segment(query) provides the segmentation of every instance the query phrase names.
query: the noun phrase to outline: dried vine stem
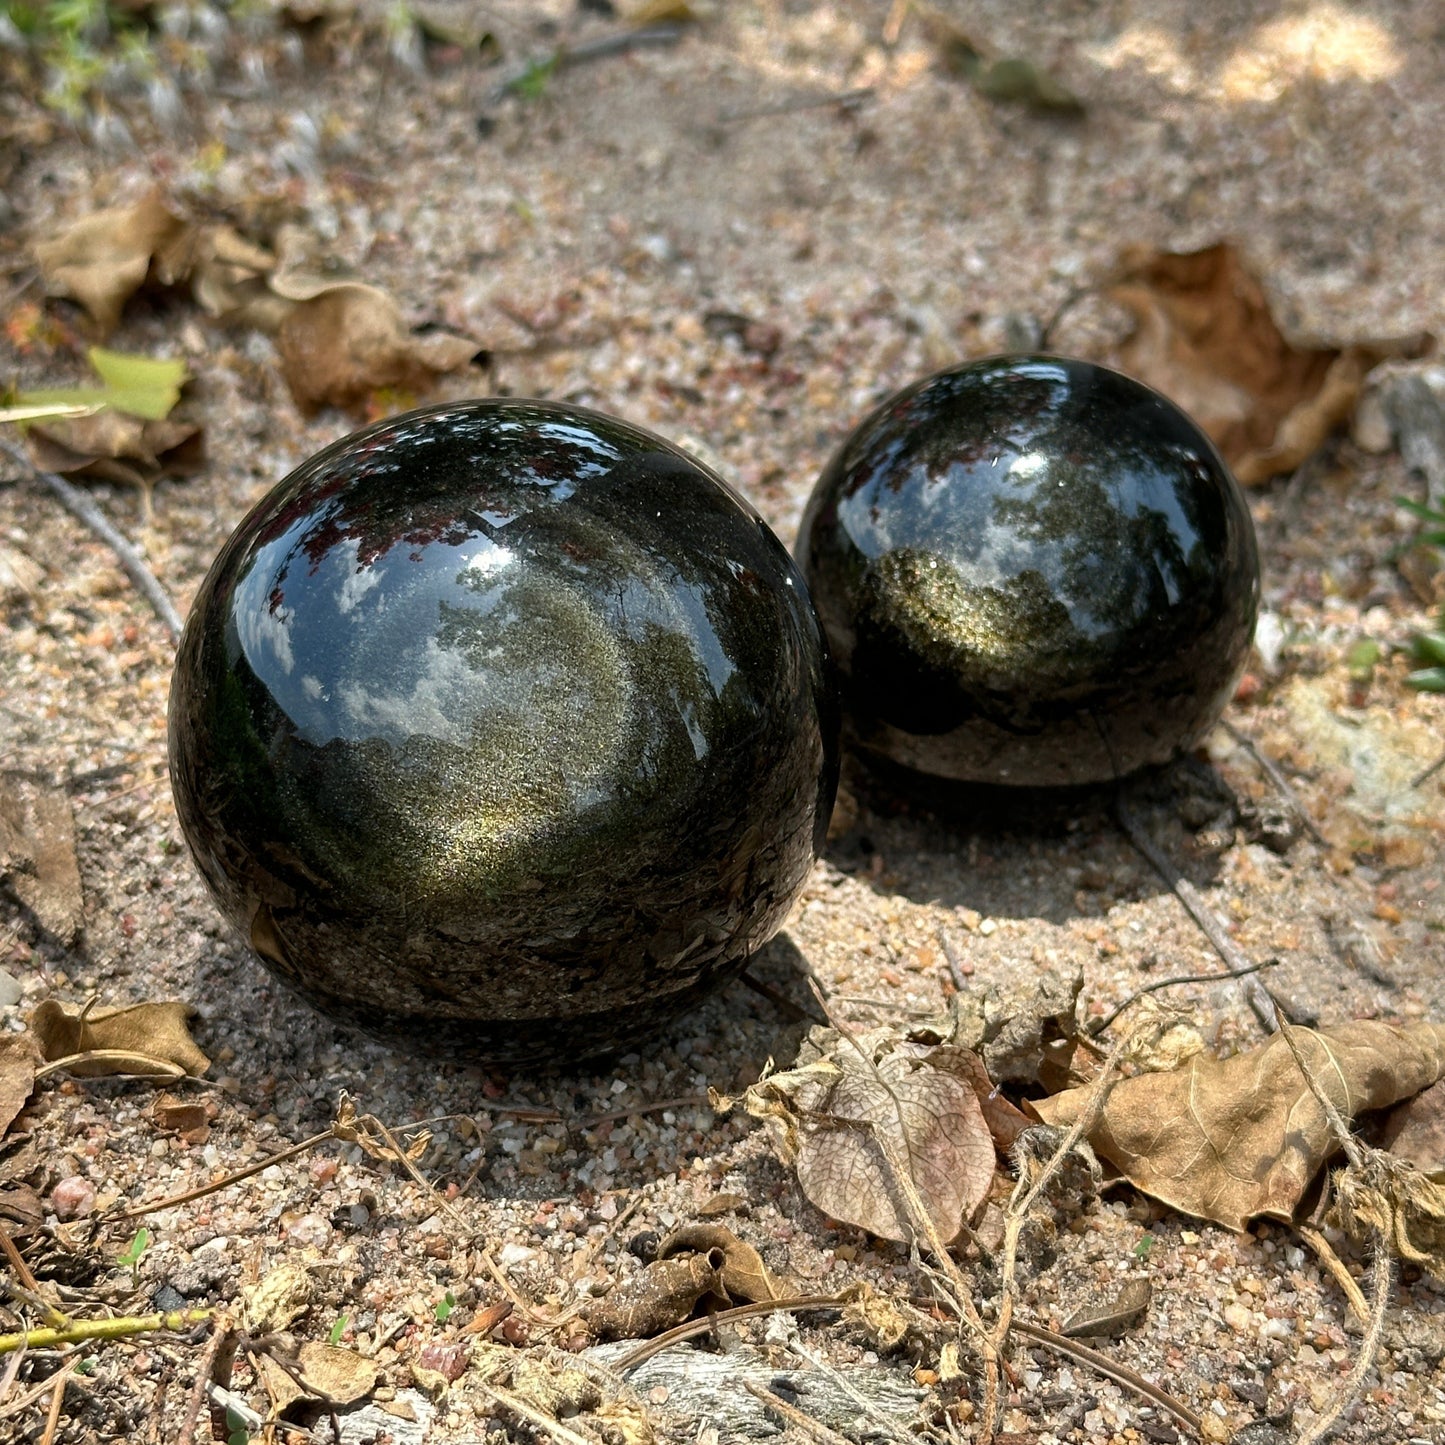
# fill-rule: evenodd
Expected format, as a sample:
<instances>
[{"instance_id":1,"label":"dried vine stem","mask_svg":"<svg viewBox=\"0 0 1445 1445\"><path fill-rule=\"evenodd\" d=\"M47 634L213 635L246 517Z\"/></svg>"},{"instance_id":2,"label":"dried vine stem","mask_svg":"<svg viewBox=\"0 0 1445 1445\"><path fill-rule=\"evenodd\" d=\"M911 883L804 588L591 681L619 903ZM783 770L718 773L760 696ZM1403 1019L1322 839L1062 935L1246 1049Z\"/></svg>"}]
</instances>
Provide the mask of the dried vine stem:
<instances>
[{"instance_id":1,"label":"dried vine stem","mask_svg":"<svg viewBox=\"0 0 1445 1445\"><path fill-rule=\"evenodd\" d=\"M46 486L64 507L114 552L123 569L148 602L174 640L179 640L183 626L180 616L169 596L134 545L119 532L90 497L57 474L37 467L21 448L1 437L0 448L28 474Z\"/></svg>"},{"instance_id":2,"label":"dried vine stem","mask_svg":"<svg viewBox=\"0 0 1445 1445\"><path fill-rule=\"evenodd\" d=\"M1388 1230L1376 1225L1371 1229L1371 1298L1364 1335L1355 1363L1321 1417L1299 1437L1297 1445L1317 1445L1333 1434L1362 1388L1378 1356L1392 1290L1393 1274ZM1296 1029L1280 1014L1279 1029L1313 1097L1317 1101L1352 1169L1367 1182L1382 1173L1374 1152L1361 1144L1318 1080L1299 1043Z\"/></svg>"},{"instance_id":3,"label":"dried vine stem","mask_svg":"<svg viewBox=\"0 0 1445 1445\"><path fill-rule=\"evenodd\" d=\"M1190 882L1185 879L1145 829L1126 801L1124 793L1121 789L1115 796L1114 807L1116 820L1130 842L1149 863L1186 909L1231 971L1246 979L1245 996L1261 1024L1271 1033L1278 1027L1278 1008L1272 996L1251 976L1255 971L1250 962L1229 936L1222 922Z\"/></svg>"},{"instance_id":4,"label":"dried vine stem","mask_svg":"<svg viewBox=\"0 0 1445 1445\"><path fill-rule=\"evenodd\" d=\"M1095 1083L1087 1106L1076 1119L1031 1181L1022 1170L1006 1210L998 1314L991 1340L997 1354L1001 1359L1006 1352L1017 1289L1017 1255L1021 1234L1030 1212L1042 1193L1099 1118L1125 1051L1133 1041L1133 1034L1120 1038L1108 1054Z\"/></svg>"},{"instance_id":5,"label":"dried vine stem","mask_svg":"<svg viewBox=\"0 0 1445 1445\"><path fill-rule=\"evenodd\" d=\"M1011 1328L1057 1353L1085 1365L1104 1377L1135 1391L1152 1403L1166 1410L1198 1435L1202 1426L1201 1417L1181 1402L1134 1371L1103 1354L1075 1340L1068 1339L1032 1322L1016 1319Z\"/></svg>"},{"instance_id":6,"label":"dried vine stem","mask_svg":"<svg viewBox=\"0 0 1445 1445\"><path fill-rule=\"evenodd\" d=\"M816 1420L772 1391L751 1381L744 1380L743 1387L788 1425L792 1426L820 1445L854 1445L849 1439Z\"/></svg>"},{"instance_id":7,"label":"dried vine stem","mask_svg":"<svg viewBox=\"0 0 1445 1445\"><path fill-rule=\"evenodd\" d=\"M1222 719L1221 724L1230 737L1247 751L1272 784L1316 844L1327 849L1329 845L1278 764L1264 752L1252 737L1227 719Z\"/></svg>"},{"instance_id":8,"label":"dried vine stem","mask_svg":"<svg viewBox=\"0 0 1445 1445\"><path fill-rule=\"evenodd\" d=\"M996 1430L1001 1399L1000 1384L1000 1356L993 1336L987 1329L972 1298L972 1288L949 1251L921 1197L907 1161L898 1159L890 1141L875 1127L873 1135L891 1175L905 1201L913 1228L922 1236L952 1287L954 1308L973 1335L983 1363L984 1397L979 1445L990 1445ZM906 1125L898 1098L847 1024L835 1016L816 981L809 979L810 988L833 1028L851 1045L893 1105L906 1146Z\"/></svg>"}]
</instances>

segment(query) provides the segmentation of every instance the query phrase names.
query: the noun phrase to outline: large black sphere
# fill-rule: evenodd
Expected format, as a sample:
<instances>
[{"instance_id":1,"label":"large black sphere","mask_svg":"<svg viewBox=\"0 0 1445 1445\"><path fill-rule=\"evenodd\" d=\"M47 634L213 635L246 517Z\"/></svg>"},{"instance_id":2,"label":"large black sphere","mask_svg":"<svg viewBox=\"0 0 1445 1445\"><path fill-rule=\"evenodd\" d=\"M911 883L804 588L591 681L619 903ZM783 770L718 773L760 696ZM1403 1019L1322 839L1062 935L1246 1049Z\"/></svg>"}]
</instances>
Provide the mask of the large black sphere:
<instances>
[{"instance_id":1,"label":"large black sphere","mask_svg":"<svg viewBox=\"0 0 1445 1445\"><path fill-rule=\"evenodd\" d=\"M917 772L965 782L1031 786L1095 783L1167 761L1194 743L1216 721L1242 671L1257 615L1260 575L1251 519L1238 487L1204 433L1170 401L1136 381L1097 365L1047 356L989 358L942 372L894 394L859 425L823 471L803 520L797 551L842 674L850 727L863 750Z\"/></svg>"},{"instance_id":2,"label":"large black sphere","mask_svg":"<svg viewBox=\"0 0 1445 1445\"><path fill-rule=\"evenodd\" d=\"M490 400L420 410L351 435L312 458L267 494L231 537L200 588L182 640L170 698L171 775L183 832L217 902L272 971L332 1019L410 1044L496 1061L567 1060L633 1043L737 970L782 923L820 846L836 784L835 710L824 642L799 572L762 519L711 472L658 436L587 410L538 402Z\"/></svg>"}]
</instances>

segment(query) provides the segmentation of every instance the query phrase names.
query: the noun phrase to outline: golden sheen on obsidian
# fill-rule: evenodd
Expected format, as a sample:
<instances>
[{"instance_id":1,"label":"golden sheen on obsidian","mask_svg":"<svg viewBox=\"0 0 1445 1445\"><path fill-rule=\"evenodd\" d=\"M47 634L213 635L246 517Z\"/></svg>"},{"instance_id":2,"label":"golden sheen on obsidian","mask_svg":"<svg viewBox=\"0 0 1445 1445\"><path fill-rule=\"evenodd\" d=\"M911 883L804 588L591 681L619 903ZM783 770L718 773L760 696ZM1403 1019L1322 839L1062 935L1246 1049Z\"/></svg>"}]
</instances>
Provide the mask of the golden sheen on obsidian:
<instances>
[{"instance_id":1,"label":"golden sheen on obsidian","mask_svg":"<svg viewBox=\"0 0 1445 1445\"><path fill-rule=\"evenodd\" d=\"M864 750L918 772L966 782L1034 786L1101 782L1168 760L1193 744L1217 719L1242 672L1258 609L1259 571L1252 521L1238 487L1210 442L1186 415L1162 395L1107 368L1048 355L986 359L939 373L893 395L859 425L823 471L803 520L797 551L842 674L849 727Z\"/></svg>"},{"instance_id":2,"label":"golden sheen on obsidian","mask_svg":"<svg viewBox=\"0 0 1445 1445\"><path fill-rule=\"evenodd\" d=\"M661 438L593 411L538 402L487 400L424 409L361 431L320 452L272 490L239 526L205 578L182 638L170 702L171 773L182 829L212 894L272 971L332 1019L408 1044L496 1061L566 1061L633 1043L736 971L784 920L821 843L837 779L836 722L822 633L793 560L758 515L711 472Z\"/></svg>"}]
</instances>

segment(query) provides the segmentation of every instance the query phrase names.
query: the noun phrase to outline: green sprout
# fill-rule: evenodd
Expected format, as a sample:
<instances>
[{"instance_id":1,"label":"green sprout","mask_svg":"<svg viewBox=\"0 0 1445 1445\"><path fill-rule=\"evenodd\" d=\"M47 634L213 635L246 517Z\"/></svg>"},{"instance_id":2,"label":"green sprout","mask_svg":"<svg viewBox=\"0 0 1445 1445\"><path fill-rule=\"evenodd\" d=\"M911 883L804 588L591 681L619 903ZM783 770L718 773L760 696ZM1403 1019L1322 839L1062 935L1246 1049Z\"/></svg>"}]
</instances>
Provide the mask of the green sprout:
<instances>
[{"instance_id":1,"label":"green sprout","mask_svg":"<svg viewBox=\"0 0 1445 1445\"><path fill-rule=\"evenodd\" d=\"M434 1313L437 1324L445 1324L456 1308L457 1302L452 1292L448 1290L435 1306Z\"/></svg>"},{"instance_id":2,"label":"green sprout","mask_svg":"<svg viewBox=\"0 0 1445 1445\"><path fill-rule=\"evenodd\" d=\"M118 1257L117 1263L132 1268L132 1286L137 1288L139 1281L139 1264L151 1241L151 1237L147 1228L141 1227L136 1232L125 1252Z\"/></svg>"},{"instance_id":3,"label":"green sprout","mask_svg":"<svg viewBox=\"0 0 1445 1445\"><path fill-rule=\"evenodd\" d=\"M1134 1257L1141 1261L1147 1261L1157 1241L1155 1236L1146 1232L1135 1245L1132 1251Z\"/></svg>"},{"instance_id":4,"label":"green sprout","mask_svg":"<svg viewBox=\"0 0 1445 1445\"><path fill-rule=\"evenodd\" d=\"M1419 666L1406 677L1407 684L1421 691L1445 694L1445 609L1441 610L1434 629L1417 633L1412 641L1411 650L1413 659ZM1425 545L1445 549L1445 511L1398 496L1395 503L1420 519L1426 525L1416 540Z\"/></svg>"},{"instance_id":5,"label":"green sprout","mask_svg":"<svg viewBox=\"0 0 1445 1445\"><path fill-rule=\"evenodd\" d=\"M334 1346L339 1344L343 1336L349 1321L349 1317L343 1313L337 1318L328 1335L328 1343Z\"/></svg>"}]
</instances>

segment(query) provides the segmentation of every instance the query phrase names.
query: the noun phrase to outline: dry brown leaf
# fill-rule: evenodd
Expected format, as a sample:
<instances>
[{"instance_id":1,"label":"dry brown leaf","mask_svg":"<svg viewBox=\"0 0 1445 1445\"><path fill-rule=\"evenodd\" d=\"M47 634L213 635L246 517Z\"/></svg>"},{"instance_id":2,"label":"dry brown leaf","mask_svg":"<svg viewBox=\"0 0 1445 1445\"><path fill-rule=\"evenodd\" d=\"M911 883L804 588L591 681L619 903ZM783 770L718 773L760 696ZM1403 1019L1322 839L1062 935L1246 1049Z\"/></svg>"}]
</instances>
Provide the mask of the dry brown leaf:
<instances>
[{"instance_id":1,"label":"dry brown leaf","mask_svg":"<svg viewBox=\"0 0 1445 1445\"><path fill-rule=\"evenodd\" d=\"M35 596L45 576L45 568L20 549L0 541L0 603L9 604L23 602Z\"/></svg>"},{"instance_id":2,"label":"dry brown leaf","mask_svg":"<svg viewBox=\"0 0 1445 1445\"><path fill-rule=\"evenodd\" d=\"M190 277L193 298L208 315L225 324L252 327L272 335L292 308L290 302L273 291L268 282L278 263L275 253L250 241L230 227L218 225L202 229L196 237L191 260Z\"/></svg>"},{"instance_id":3,"label":"dry brown leaf","mask_svg":"<svg viewBox=\"0 0 1445 1445\"><path fill-rule=\"evenodd\" d=\"M298 406L308 414L328 405L357 410L377 389L424 390L440 375L466 367L479 350L475 342L446 332L415 335L406 328L396 303L383 290L349 282L295 305L281 325L276 338L282 371Z\"/></svg>"},{"instance_id":4,"label":"dry brown leaf","mask_svg":"<svg viewBox=\"0 0 1445 1445\"><path fill-rule=\"evenodd\" d=\"M98 211L71 225L55 238L39 242L34 247L49 294L74 298L90 313L102 338L115 329L126 301L143 285L155 261L159 279L169 282L177 278L173 258L188 229L186 222L172 211L159 192L153 191L135 204Z\"/></svg>"},{"instance_id":5,"label":"dry brown leaf","mask_svg":"<svg viewBox=\"0 0 1445 1445\"><path fill-rule=\"evenodd\" d=\"M1105 1303L1088 1305L1078 1308L1061 1327L1060 1333L1069 1338L1096 1336L1117 1337L1138 1323L1147 1311L1152 1300L1152 1286L1147 1279L1138 1278L1125 1281Z\"/></svg>"},{"instance_id":6,"label":"dry brown leaf","mask_svg":"<svg viewBox=\"0 0 1445 1445\"><path fill-rule=\"evenodd\" d=\"M1391 1110L1384 1123L1381 1139L1382 1146L1392 1155L1412 1165L1423 1174L1434 1177L1438 1183L1445 1184L1445 1080L1434 1085Z\"/></svg>"},{"instance_id":7,"label":"dry brown leaf","mask_svg":"<svg viewBox=\"0 0 1445 1445\"><path fill-rule=\"evenodd\" d=\"M211 1120L216 1110L213 1103L181 1099L168 1093L158 1097L152 1108L152 1118L160 1130L180 1135L184 1142L194 1145L204 1143L209 1136Z\"/></svg>"},{"instance_id":8,"label":"dry brown leaf","mask_svg":"<svg viewBox=\"0 0 1445 1445\"><path fill-rule=\"evenodd\" d=\"M194 471L204 461L204 443L201 427L173 420L144 420L107 409L90 416L59 419L31 426L27 432L27 444L37 468L70 476L86 476L141 486L162 475L178 475Z\"/></svg>"},{"instance_id":9,"label":"dry brown leaf","mask_svg":"<svg viewBox=\"0 0 1445 1445\"><path fill-rule=\"evenodd\" d=\"M33 1037L27 1033L0 1035L0 1136L3 1136L23 1108L33 1089L38 1055Z\"/></svg>"},{"instance_id":10,"label":"dry brown leaf","mask_svg":"<svg viewBox=\"0 0 1445 1445\"><path fill-rule=\"evenodd\" d=\"M1336 1147L1331 1128L1283 1037L1277 1035L1262 1046L1224 1061L1198 1054L1175 1072L1141 1074L1114 1084L1088 1137L1093 1147L1139 1189L1177 1210L1241 1231L1258 1215L1289 1220L1308 1186ZM1296 1030L1297 1039L1320 1086L1347 1121L1362 1112L1386 1107L1427 1087L1445 1074L1445 1028L1427 1022L1402 1027L1360 1020L1321 1031ZM1095 1084L1038 1101L1032 1106L1046 1123L1067 1127L1092 1105Z\"/></svg>"},{"instance_id":11,"label":"dry brown leaf","mask_svg":"<svg viewBox=\"0 0 1445 1445\"><path fill-rule=\"evenodd\" d=\"M379 1378L379 1371L376 1365L353 1350L323 1342L308 1341L301 1344L298 1353L301 1380L309 1395L339 1406L348 1406L359 1402L374 1390Z\"/></svg>"},{"instance_id":12,"label":"dry brown leaf","mask_svg":"<svg viewBox=\"0 0 1445 1445\"><path fill-rule=\"evenodd\" d=\"M712 1195L697 1207L696 1213L701 1217L709 1217L738 1211L746 1207L747 1201L745 1197L735 1193L724 1192Z\"/></svg>"},{"instance_id":13,"label":"dry brown leaf","mask_svg":"<svg viewBox=\"0 0 1445 1445\"><path fill-rule=\"evenodd\" d=\"M256 1336L278 1333L286 1329L306 1312L310 1306L314 1291L310 1273L304 1266L293 1262L284 1262L274 1267L255 1283L241 1288L242 1321L248 1333Z\"/></svg>"},{"instance_id":14,"label":"dry brown leaf","mask_svg":"<svg viewBox=\"0 0 1445 1445\"><path fill-rule=\"evenodd\" d=\"M976 1093L977 1059L922 1024L913 1029L885 1025L846 1039L831 1029L814 1028L800 1053L800 1066L765 1078L747 1090L743 1102L749 1113L765 1121L782 1161L795 1166L803 1192L816 1207L834 1219L860 1226L880 1237L908 1243L918 1233L900 1177L907 1177L943 1242L954 1240L985 1196L994 1173L994 1146Z\"/></svg>"},{"instance_id":15,"label":"dry brown leaf","mask_svg":"<svg viewBox=\"0 0 1445 1445\"><path fill-rule=\"evenodd\" d=\"M1265 292L1230 244L1221 243L1196 252L1179 254L1138 249L1126 252L1108 294L1132 314L1136 329L1119 350L1117 364L1180 404L1215 442L1241 484L1254 485L1298 466L1352 415L1365 373L1387 355L1417 351L1421 338L1339 348L1295 346L1284 336L1272 315Z\"/></svg>"},{"instance_id":16,"label":"dry brown leaf","mask_svg":"<svg viewBox=\"0 0 1445 1445\"><path fill-rule=\"evenodd\" d=\"M74 942L83 924L83 894L75 851L73 815L66 795L21 775L0 775L0 878L47 932L67 944Z\"/></svg>"},{"instance_id":17,"label":"dry brown leaf","mask_svg":"<svg viewBox=\"0 0 1445 1445\"><path fill-rule=\"evenodd\" d=\"M727 1298L734 1302L753 1302L779 1299L797 1291L788 1286L782 1286L773 1278L756 1249L738 1238L732 1231L721 1225L693 1224L679 1227L667 1235L658 1245L658 1259L669 1259L685 1252L705 1254L716 1251L722 1255L721 1279Z\"/></svg>"},{"instance_id":18,"label":"dry brown leaf","mask_svg":"<svg viewBox=\"0 0 1445 1445\"><path fill-rule=\"evenodd\" d=\"M192 1076L202 1075L211 1062L192 1040L186 1024L191 1010L187 1004L175 1001L154 1002L113 1009L92 1009L89 1014L48 999L36 1008L30 1021L44 1060L49 1062L89 1053L119 1053L169 1064ZM77 1061L69 1071L79 1076L94 1077L119 1072L134 1072L131 1066L120 1070L105 1060Z\"/></svg>"},{"instance_id":19,"label":"dry brown leaf","mask_svg":"<svg viewBox=\"0 0 1445 1445\"><path fill-rule=\"evenodd\" d=\"M582 1318L599 1343L616 1339L648 1338L687 1319L703 1296L723 1293L722 1272L724 1261L720 1250L655 1261L603 1297L592 1301L582 1310Z\"/></svg>"}]
</instances>

